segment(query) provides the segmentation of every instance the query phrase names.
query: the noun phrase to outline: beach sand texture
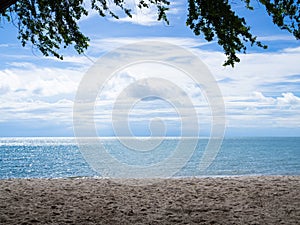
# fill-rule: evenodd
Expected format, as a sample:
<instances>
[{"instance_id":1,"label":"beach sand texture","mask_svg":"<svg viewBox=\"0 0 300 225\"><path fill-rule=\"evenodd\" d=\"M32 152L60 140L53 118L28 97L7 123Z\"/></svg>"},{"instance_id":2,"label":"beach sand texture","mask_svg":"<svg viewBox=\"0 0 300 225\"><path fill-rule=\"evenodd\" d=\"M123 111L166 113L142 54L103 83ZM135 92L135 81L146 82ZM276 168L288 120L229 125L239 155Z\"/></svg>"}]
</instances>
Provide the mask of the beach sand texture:
<instances>
[{"instance_id":1,"label":"beach sand texture","mask_svg":"<svg viewBox=\"0 0 300 225\"><path fill-rule=\"evenodd\" d=\"M300 224L300 176L246 176L245 177L203 178L163 179L150 185L142 186L129 186L107 179L82 178L74 179L20 179L0 180L0 224L128 224Z\"/></svg>"}]
</instances>

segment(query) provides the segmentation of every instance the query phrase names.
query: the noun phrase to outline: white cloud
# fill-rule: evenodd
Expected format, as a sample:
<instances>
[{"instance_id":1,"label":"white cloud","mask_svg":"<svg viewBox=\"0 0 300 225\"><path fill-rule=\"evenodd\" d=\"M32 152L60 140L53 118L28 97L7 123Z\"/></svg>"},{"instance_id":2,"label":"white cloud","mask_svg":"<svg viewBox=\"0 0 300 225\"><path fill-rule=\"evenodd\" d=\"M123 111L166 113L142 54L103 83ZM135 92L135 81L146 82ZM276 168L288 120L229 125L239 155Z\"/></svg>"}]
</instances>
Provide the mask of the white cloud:
<instances>
[{"instance_id":1,"label":"white cloud","mask_svg":"<svg viewBox=\"0 0 300 225\"><path fill-rule=\"evenodd\" d=\"M141 9L138 6L139 0L125 0L124 5L126 8L131 9L131 13L132 17L125 15L123 11L117 6L113 2L109 1L107 3L109 9L117 15L120 18L118 19L113 18L108 15L107 19L113 22L120 23L129 23L136 24L144 26L151 26L160 24L164 23L162 21L158 21L158 11L157 7L153 4L149 4L148 0L144 1L151 6L148 8L145 7ZM178 0L172 1L168 8L167 12L168 18L172 15L178 15L184 11L186 6L183 6L182 2ZM98 12L96 10L92 10L91 7L90 1L84 0L84 5L88 12L88 16L85 16L80 19L80 23L81 22L88 20L97 16L100 17Z\"/></svg>"},{"instance_id":2,"label":"white cloud","mask_svg":"<svg viewBox=\"0 0 300 225\"><path fill-rule=\"evenodd\" d=\"M238 98L232 99L230 97L226 99L227 112L229 123L229 127L236 127L240 128L245 127L295 127L300 127L300 97L295 96L293 93L283 93L279 96L273 97L268 97L264 96L261 92L255 92L250 96L246 97L242 99Z\"/></svg>"},{"instance_id":3,"label":"white cloud","mask_svg":"<svg viewBox=\"0 0 300 225\"><path fill-rule=\"evenodd\" d=\"M98 57L103 54L109 51L115 50L115 49L128 44L132 44L143 41L150 41L165 42L176 45L181 46L190 50L193 52L196 51L196 53L199 52L195 49L197 48L201 48L203 46L214 44L211 42L201 41L201 40L194 38L187 38L165 37L138 37L134 38L128 37L123 37L119 38L112 38L96 39L92 41L91 40L90 47L87 52L88 55L97 55ZM216 54L223 56L223 54L221 53L213 53ZM219 66L223 63L221 62L218 66ZM96 60L94 56L93 60Z\"/></svg>"},{"instance_id":4,"label":"white cloud","mask_svg":"<svg viewBox=\"0 0 300 225\"><path fill-rule=\"evenodd\" d=\"M28 120L34 121L38 119L49 121L59 121L62 123L70 123L71 121L73 101L65 99L61 99L55 102L50 103L45 101L28 99L27 101L6 102L2 101L0 106L1 114L1 121Z\"/></svg>"},{"instance_id":5,"label":"white cloud","mask_svg":"<svg viewBox=\"0 0 300 225\"><path fill-rule=\"evenodd\" d=\"M74 94L76 93L77 87L82 76L82 71L68 68L63 69L39 66L37 64L24 62L15 62L10 64L10 69L5 69L0 72L0 101L1 121L6 122L22 120L30 120L34 121L37 119L48 121L58 121L62 123L66 122L70 123L72 119L72 111Z\"/></svg>"},{"instance_id":6,"label":"white cloud","mask_svg":"<svg viewBox=\"0 0 300 225\"><path fill-rule=\"evenodd\" d=\"M300 108L300 98L296 96L292 93L282 93L282 97L278 97L277 100L278 104L281 105L288 105L292 107L294 106Z\"/></svg>"},{"instance_id":7,"label":"white cloud","mask_svg":"<svg viewBox=\"0 0 300 225\"><path fill-rule=\"evenodd\" d=\"M31 63L13 63L10 65L17 66L17 67L0 71L1 85L2 89L10 90L6 94L1 96L2 99L23 99L35 97L49 97L57 95L66 94L74 94L77 89L78 82L80 81L82 75L82 71L78 70L66 69L60 69L43 67L39 67Z\"/></svg>"},{"instance_id":8,"label":"white cloud","mask_svg":"<svg viewBox=\"0 0 300 225\"><path fill-rule=\"evenodd\" d=\"M299 47L293 48L287 48L283 50L283 52L290 53L294 53L299 54L300 52L300 45Z\"/></svg>"},{"instance_id":9,"label":"white cloud","mask_svg":"<svg viewBox=\"0 0 300 225\"><path fill-rule=\"evenodd\" d=\"M300 127L300 98L299 94L289 89L287 82L295 84L299 83L298 79L287 79L291 76L300 74L300 64L298 63L300 56L299 48L292 48L273 53L267 52L249 54L240 56L242 61L234 69L221 66L225 58L223 53L202 49L203 44L196 39L186 38L157 38L153 40L164 41L182 46L190 50L202 59L219 82L225 101L227 117L229 127ZM29 62L20 60L9 64L9 68L0 70L0 101L1 121L13 121L19 118L66 121L71 122L72 118L73 99L80 81L88 67L92 64L86 57L78 56L64 57L68 62L62 62L65 66L59 68L41 65L33 60ZM194 104L203 123L209 122L211 118L209 108L199 86L184 78L184 73L178 73L177 69L151 64L145 65L139 64L126 68L118 73L106 84L102 94L102 98L98 99L96 106L96 121L109 123L111 116L111 110L115 100L124 88L140 79L151 76L164 78L173 82L188 94ZM154 99L146 104L139 108L135 108L134 114L137 121L144 120L136 115L145 115L146 119L160 114L169 120L177 121L179 117L169 114L173 112L171 108L165 107L159 102ZM118 46L139 41L139 38L122 38L120 39L108 39L96 40L91 43L93 48L89 52L94 56L91 60L96 61L96 57ZM147 82L136 86L130 96L136 98L147 92L160 96L165 95L180 99L182 93L169 88L162 89L159 85L149 85ZM278 90L274 85L281 82L287 90ZM270 91L275 92L270 95Z\"/></svg>"},{"instance_id":10,"label":"white cloud","mask_svg":"<svg viewBox=\"0 0 300 225\"><path fill-rule=\"evenodd\" d=\"M140 9L138 6L139 0L133 0L129 1L126 1L128 8L132 9L131 15L133 16L131 18L126 15L127 16L122 17L117 20L113 19L110 19L116 22L127 22L140 25L146 26L150 26L160 24L162 23L162 21L158 21L158 11L156 6L152 4L150 4L148 0L144 1L151 6L148 8L144 8ZM178 14L180 10L179 8L180 6L181 5L174 1L174 2L171 3L170 8L167 12L168 15L174 14Z\"/></svg>"},{"instance_id":11,"label":"white cloud","mask_svg":"<svg viewBox=\"0 0 300 225\"><path fill-rule=\"evenodd\" d=\"M108 4L108 8L117 15L119 16L119 19L112 18L109 14L107 18L111 21L116 22L126 22L140 25L147 26L155 25L160 23L162 22L157 21L158 16L157 13L157 9L152 3L151 6L152 7L140 9L138 6L139 0L126 0L128 1L124 1L124 4L125 8L131 9L131 13L132 17L130 18L129 16L125 15L123 11L117 6L112 2L108 1L107 4ZM85 8L88 10L88 16L81 18L80 22L90 19L96 16L100 16L98 12L95 10L91 10L91 5L89 1L84 1ZM176 8L174 6L174 9L169 11L172 13L176 13ZM144 1L149 4L148 0Z\"/></svg>"},{"instance_id":12,"label":"white cloud","mask_svg":"<svg viewBox=\"0 0 300 225\"><path fill-rule=\"evenodd\" d=\"M161 21L157 21L157 13L154 7L152 5L152 7L145 9L140 9L137 7L135 7L136 9L134 13L132 13L132 17L125 16L117 20L114 19L114 21L119 22L128 22L140 25L147 26L155 25L161 23Z\"/></svg>"},{"instance_id":13,"label":"white cloud","mask_svg":"<svg viewBox=\"0 0 300 225\"><path fill-rule=\"evenodd\" d=\"M271 36L259 36L258 39L260 41L295 41L295 37L291 35L273 35Z\"/></svg>"},{"instance_id":14,"label":"white cloud","mask_svg":"<svg viewBox=\"0 0 300 225\"><path fill-rule=\"evenodd\" d=\"M0 44L0 48L7 48L11 46L10 44Z\"/></svg>"}]
</instances>

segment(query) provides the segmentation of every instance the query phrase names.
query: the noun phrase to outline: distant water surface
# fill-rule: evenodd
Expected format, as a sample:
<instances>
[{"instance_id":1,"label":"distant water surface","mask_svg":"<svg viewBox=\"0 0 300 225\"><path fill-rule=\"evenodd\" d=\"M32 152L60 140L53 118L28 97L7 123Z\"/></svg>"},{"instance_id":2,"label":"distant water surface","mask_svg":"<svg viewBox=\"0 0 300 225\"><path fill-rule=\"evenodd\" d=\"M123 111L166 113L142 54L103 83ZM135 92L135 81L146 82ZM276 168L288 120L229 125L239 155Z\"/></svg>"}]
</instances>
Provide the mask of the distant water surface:
<instances>
[{"instance_id":1,"label":"distant water surface","mask_svg":"<svg viewBox=\"0 0 300 225\"><path fill-rule=\"evenodd\" d=\"M203 171L198 170L200 160L208 140L209 139L200 139L197 147L189 161L184 166L175 176L221 176L244 175L300 175L300 137L250 138L230 138L224 139L222 146L216 158L213 162L210 167ZM15 178L48 178L101 176L98 172L93 171L83 157L76 143L76 139L72 138L48 138L0 138L0 179ZM104 138L101 141L109 153L121 162L133 165L142 166L152 165L168 158L180 140L175 138L166 138L154 151L144 152L141 154L126 149L117 139L109 138Z\"/></svg>"}]
</instances>

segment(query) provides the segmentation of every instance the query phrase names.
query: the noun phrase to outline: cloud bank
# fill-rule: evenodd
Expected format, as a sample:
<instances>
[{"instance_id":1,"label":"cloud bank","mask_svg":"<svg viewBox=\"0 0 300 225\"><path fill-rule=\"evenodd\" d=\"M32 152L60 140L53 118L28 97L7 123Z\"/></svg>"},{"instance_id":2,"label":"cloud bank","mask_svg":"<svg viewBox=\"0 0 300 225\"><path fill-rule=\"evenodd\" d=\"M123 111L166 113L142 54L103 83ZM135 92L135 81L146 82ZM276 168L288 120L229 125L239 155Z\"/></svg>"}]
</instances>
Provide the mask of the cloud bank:
<instances>
[{"instance_id":1,"label":"cloud bank","mask_svg":"<svg viewBox=\"0 0 300 225\"><path fill-rule=\"evenodd\" d=\"M223 94L226 107L227 125L227 130L235 130L234 135L239 135L244 129L263 130L256 135L268 135L267 130L276 130L275 134L281 135L285 129L300 131L300 66L298 62L300 57L300 48L289 48L274 52L250 53L246 55L240 55L242 61L234 69L221 66L225 58L222 53L204 48L205 44L196 39L182 38L156 38L156 40L167 41L187 48L203 60L217 80ZM0 108L1 114L0 123L2 136L14 134L12 123L26 124L26 129L31 130L31 124L42 123L46 126L55 124L55 129L48 134L53 136L58 129L67 130L66 135L72 135L72 107L77 88L82 77L93 61L103 53L123 44L135 42L140 39L126 38L120 39L99 39L92 42L88 55L90 59L80 56L69 56L62 66L56 67L57 60L53 59L48 59L54 63L42 64L33 59L16 58L11 62L0 68ZM185 79L183 74L173 68L167 68L149 64L147 65L141 64L125 68L114 76L106 85L98 99L95 110L96 125L102 130L101 135L112 134L111 121L111 110L116 99L122 90L130 84L146 76L152 75L165 77L181 87L182 91L188 94L196 108L199 118L199 123L203 125L203 134L208 134L211 122L210 109L200 85L195 84L189 79ZM181 121L172 105L157 98L150 98L138 102L130 115L130 120L133 125L141 122L135 129L143 129L141 125L147 125L150 120L158 117L165 121L170 130L168 135L176 135ZM132 91L130 97L138 98L141 93L151 89L151 93L155 92L158 96L164 94L161 92L172 92L169 88L153 90L153 87L145 83ZM175 99L181 99L182 92L172 93ZM255 135L254 131L248 135Z\"/></svg>"}]
</instances>

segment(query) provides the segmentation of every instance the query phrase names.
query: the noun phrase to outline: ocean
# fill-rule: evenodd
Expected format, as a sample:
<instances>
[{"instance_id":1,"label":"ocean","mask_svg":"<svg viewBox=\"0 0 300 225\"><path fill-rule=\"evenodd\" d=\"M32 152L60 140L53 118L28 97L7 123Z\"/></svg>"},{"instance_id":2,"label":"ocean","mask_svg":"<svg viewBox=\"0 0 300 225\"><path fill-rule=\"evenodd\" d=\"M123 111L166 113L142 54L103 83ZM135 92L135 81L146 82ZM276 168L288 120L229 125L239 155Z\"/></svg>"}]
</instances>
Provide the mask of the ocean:
<instances>
[{"instance_id":1,"label":"ocean","mask_svg":"<svg viewBox=\"0 0 300 225\"><path fill-rule=\"evenodd\" d=\"M217 155L208 168L204 170L199 170L199 163L209 139L199 138L199 142L190 158L183 164L181 169L174 174L175 177L208 176L232 176L255 175L300 175L300 137L245 137L241 138L225 138ZM89 164L85 159L78 146L75 138L50 137L44 138L0 138L0 179L17 178L55 178L78 177L102 177L106 175L93 170ZM109 154L115 159L123 164L144 167L155 165L163 160L168 160L168 158L180 140L176 138L167 138L153 151L134 152L129 150L116 139L112 138L102 138L101 142Z\"/></svg>"}]
</instances>

